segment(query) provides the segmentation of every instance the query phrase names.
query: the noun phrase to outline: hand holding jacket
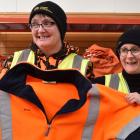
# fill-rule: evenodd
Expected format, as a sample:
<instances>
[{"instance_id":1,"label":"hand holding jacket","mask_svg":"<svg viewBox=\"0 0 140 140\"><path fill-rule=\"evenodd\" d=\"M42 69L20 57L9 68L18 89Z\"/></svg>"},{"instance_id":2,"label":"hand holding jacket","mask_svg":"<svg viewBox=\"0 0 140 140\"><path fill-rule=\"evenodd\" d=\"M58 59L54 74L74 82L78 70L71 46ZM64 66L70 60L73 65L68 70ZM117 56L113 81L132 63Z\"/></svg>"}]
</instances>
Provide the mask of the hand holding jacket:
<instances>
[{"instance_id":1,"label":"hand holding jacket","mask_svg":"<svg viewBox=\"0 0 140 140\"><path fill-rule=\"evenodd\" d=\"M140 94L137 92L133 92L131 93L127 95L126 96L126 100L129 101L127 102L131 104L135 103L139 105L140 105Z\"/></svg>"}]
</instances>

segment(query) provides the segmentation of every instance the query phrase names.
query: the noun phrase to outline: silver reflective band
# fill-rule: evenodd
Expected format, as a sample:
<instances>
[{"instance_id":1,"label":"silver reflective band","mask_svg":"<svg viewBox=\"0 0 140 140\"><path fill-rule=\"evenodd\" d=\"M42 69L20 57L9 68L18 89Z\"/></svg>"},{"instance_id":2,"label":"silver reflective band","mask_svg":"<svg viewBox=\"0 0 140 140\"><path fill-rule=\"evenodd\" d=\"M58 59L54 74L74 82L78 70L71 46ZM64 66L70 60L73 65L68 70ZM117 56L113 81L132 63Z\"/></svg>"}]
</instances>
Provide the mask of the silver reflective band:
<instances>
[{"instance_id":1,"label":"silver reflective band","mask_svg":"<svg viewBox=\"0 0 140 140\"><path fill-rule=\"evenodd\" d=\"M31 50L29 49L27 49L23 51L22 52L19 58L18 59L17 63L21 61L27 61L28 60L28 56L29 56Z\"/></svg>"},{"instance_id":2,"label":"silver reflective band","mask_svg":"<svg viewBox=\"0 0 140 140\"><path fill-rule=\"evenodd\" d=\"M114 89L118 90L119 84L119 76L116 74L112 74L111 77L109 87L110 87Z\"/></svg>"},{"instance_id":3,"label":"silver reflective band","mask_svg":"<svg viewBox=\"0 0 140 140\"><path fill-rule=\"evenodd\" d=\"M82 140L92 140L92 136L94 132L94 128L99 112L100 99L99 92L97 86L93 84L93 85L90 91L91 91L89 94L90 101L90 105L89 106L87 119L85 124L82 136Z\"/></svg>"},{"instance_id":4,"label":"silver reflective band","mask_svg":"<svg viewBox=\"0 0 140 140\"><path fill-rule=\"evenodd\" d=\"M136 129L140 127L140 116L139 116L135 118L130 122L123 128L122 129L118 135L117 133L117 139L115 140L125 140L129 134L130 134L136 130Z\"/></svg>"},{"instance_id":5,"label":"silver reflective band","mask_svg":"<svg viewBox=\"0 0 140 140\"><path fill-rule=\"evenodd\" d=\"M80 71L81 67L82 59L79 55L75 55L74 57L73 64L72 68L78 68Z\"/></svg>"},{"instance_id":6,"label":"silver reflective band","mask_svg":"<svg viewBox=\"0 0 140 140\"><path fill-rule=\"evenodd\" d=\"M2 139L0 140L12 140L12 121L11 112L11 108L9 94L1 90L0 91L0 126L2 133Z\"/></svg>"}]
</instances>

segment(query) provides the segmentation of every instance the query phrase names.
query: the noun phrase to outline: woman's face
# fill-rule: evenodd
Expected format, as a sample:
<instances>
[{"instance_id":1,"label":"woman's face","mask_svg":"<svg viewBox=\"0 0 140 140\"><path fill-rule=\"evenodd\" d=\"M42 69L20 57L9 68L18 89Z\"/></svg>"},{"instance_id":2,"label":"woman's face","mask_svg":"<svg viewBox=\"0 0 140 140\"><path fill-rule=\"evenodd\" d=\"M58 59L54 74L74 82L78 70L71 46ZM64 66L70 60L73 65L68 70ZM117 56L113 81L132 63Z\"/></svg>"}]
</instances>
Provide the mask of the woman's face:
<instances>
[{"instance_id":1,"label":"woman's face","mask_svg":"<svg viewBox=\"0 0 140 140\"><path fill-rule=\"evenodd\" d=\"M140 74L140 46L135 45L135 44L128 43L123 45L122 45L119 52L120 54L120 60L123 67L126 72L130 74Z\"/></svg>"},{"instance_id":2,"label":"woman's face","mask_svg":"<svg viewBox=\"0 0 140 140\"><path fill-rule=\"evenodd\" d=\"M31 26L30 26L33 39L33 41L38 47L42 52L48 56L52 55L52 54L56 53L61 49L62 45L62 43L60 33L58 28L55 22L52 18L45 15L38 14L40 15L36 15L32 18L31 22Z\"/></svg>"}]
</instances>

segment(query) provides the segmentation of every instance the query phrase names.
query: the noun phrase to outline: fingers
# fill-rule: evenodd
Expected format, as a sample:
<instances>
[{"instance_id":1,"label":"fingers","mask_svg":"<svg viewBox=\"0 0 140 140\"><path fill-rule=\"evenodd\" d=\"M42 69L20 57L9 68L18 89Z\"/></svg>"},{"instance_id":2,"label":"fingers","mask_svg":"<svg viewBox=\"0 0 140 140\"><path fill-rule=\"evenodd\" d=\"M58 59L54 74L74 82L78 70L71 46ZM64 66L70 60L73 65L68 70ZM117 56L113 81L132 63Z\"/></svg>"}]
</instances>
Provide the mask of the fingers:
<instances>
[{"instance_id":1,"label":"fingers","mask_svg":"<svg viewBox=\"0 0 140 140\"><path fill-rule=\"evenodd\" d=\"M140 104L140 94L136 92L132 93L131 93L127 95L126 96L126 100L129 101L127 102L131 104L135 103Z\"/></svg>"}]
</instances>

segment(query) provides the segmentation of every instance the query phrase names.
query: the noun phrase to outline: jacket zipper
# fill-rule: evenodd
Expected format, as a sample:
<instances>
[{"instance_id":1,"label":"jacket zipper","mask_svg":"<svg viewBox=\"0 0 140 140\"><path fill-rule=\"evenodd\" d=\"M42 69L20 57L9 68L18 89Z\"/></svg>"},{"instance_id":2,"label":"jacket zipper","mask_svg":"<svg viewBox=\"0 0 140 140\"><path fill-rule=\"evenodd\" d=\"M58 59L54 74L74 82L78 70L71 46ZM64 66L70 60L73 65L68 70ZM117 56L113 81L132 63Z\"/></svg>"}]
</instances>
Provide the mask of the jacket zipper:
<instances>
[{"instance_id":1,"label":"jacket zipper","mask_svg":"<svg viewBox=\"0 0 140 140\"><path fill-rule=\"evenodd\" d=\"M57 114L57 112L50 121L48 119L46 114L45 114L47 122L47 130L45 134L45 136L48 136L50 131L52 127L51 127L53 119L54 119Z\"/></svg>"},{"instance_id":2,"label":"jacket zipper","mask_svg":"<svg viewBox=\"0 0 140 140\"><path fill-rule=\"evenodd\" d=\"M48 126L45 136L48 136L51 128L51 124L48 124Z\"/></svg>"},{"instance_id":3,"label":"jacket zipper","mask_svg":"<svg viewBox=\"0 0 140 140\"><path fill-rule=\"evenodd\" d=\"M45 135L46 136L48 136L52 127L51 124L52 126L52 122L54 119L58 114L57 112L52 118L50 121L48 119L46 114L45 114L47 122L48 127L46 132Z\"/></svg>"}]
</instances>

